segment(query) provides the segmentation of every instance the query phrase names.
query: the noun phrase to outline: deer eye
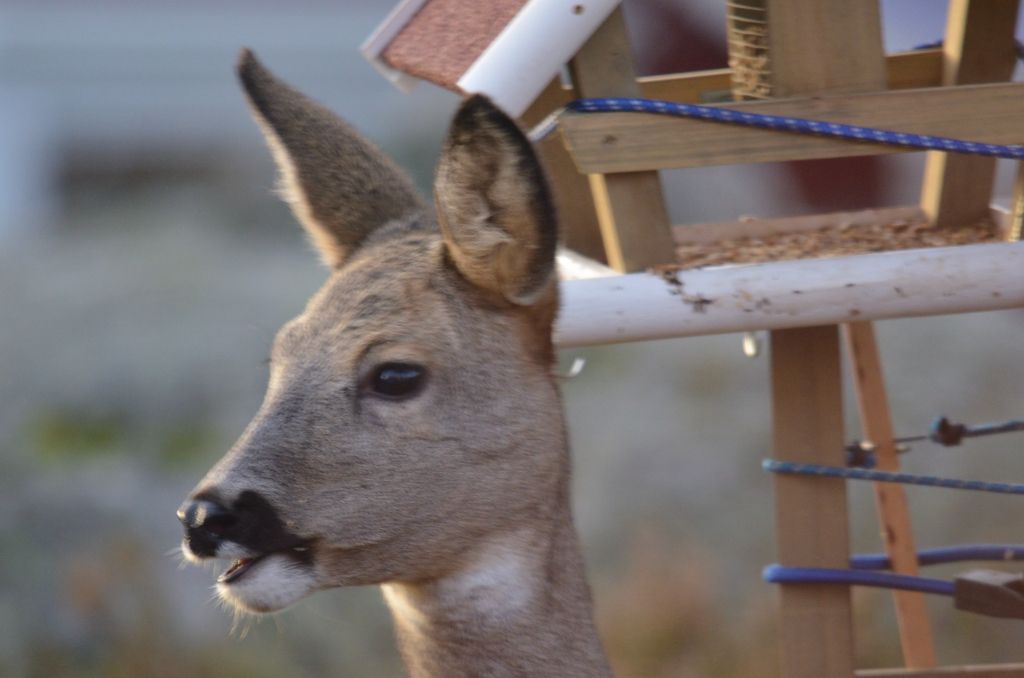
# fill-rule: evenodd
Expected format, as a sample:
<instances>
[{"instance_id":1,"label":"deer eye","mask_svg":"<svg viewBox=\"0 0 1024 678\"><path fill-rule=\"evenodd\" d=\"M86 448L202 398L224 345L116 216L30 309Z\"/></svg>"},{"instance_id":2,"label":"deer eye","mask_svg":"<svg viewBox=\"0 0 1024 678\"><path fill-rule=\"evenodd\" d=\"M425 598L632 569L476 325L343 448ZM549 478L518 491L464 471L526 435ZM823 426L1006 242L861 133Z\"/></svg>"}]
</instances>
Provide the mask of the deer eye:
<instances>
[{"instance_id":1,"label":"deer eye","mask_svg":"<svg viewBox=\"0 0 1024 678\"><path fill-rule=\"evenodd\" d=\"M376 395L392 399L402 399L409 398L419 393L426 380L426 369L414 363L388 362L376 366L370 375L367 386L370 391Z\"/></svg>"}]
</instances>

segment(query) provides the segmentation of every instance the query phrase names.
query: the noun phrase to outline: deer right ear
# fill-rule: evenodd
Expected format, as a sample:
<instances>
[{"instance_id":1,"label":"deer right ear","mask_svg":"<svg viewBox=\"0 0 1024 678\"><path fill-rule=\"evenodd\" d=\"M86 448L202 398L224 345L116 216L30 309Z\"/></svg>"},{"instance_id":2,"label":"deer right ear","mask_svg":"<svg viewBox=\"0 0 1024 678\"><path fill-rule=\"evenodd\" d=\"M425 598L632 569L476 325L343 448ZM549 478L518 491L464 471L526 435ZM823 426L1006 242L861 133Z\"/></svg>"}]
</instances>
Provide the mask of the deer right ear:
<instances>
[{"instance_id":1,"label":"deer right ear","mask_svg":"<svg viewBox=\"0 0 1024 678\"><path fill-rule=\"evenodd\" d=\"M460 273L472 283L517 305L528 306L537 301L555 280L555 252L557 240L557 224L552 199L542 170L529 141L513 121L484 96L476 95L465 101L455 116L439 162L435 187L435 200L440 224L449 253Z\"/></svg>"},{"instance_id":2,"label":"deer right ear","mask_svg":"<svg viewBox=\"0 0 1024 678\"><path fill-rule=\"evenodd\" d=\"M409 178L377 148L333 113L277 79L246 49L241 52L237 70L257 122L262 129L280 170L282 193L325 261L334 268L340 266L354 249L376 228L389 222L407 219L424 209Z\"/></svg>"}]
</instances>

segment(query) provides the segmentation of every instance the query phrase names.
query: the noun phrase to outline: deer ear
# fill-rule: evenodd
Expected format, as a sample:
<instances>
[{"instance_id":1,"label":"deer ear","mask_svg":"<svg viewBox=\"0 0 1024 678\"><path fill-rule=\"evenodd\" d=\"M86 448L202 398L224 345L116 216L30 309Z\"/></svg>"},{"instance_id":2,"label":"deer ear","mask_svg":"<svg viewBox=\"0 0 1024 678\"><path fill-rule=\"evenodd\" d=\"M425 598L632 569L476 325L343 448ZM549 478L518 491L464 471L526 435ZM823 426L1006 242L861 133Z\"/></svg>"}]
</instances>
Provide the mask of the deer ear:
<instances>
[{"instance_id":1,"label":"deer ear","mask_svg":"<svg viewBox=\"0 0 1024 678\"><path fill-rule=\"evenodd\" d=\"M247 95L254 117L261 128L280 170L282 193L326 262L335 267L340 266L354 249L376 228L388 222L407 219L424 209L412 183L381 151L333 113L275 78L249 50L242 50L236 70Z\"/></svg>"},{"instance_id":2,"label":"deer ear","mask_svg":"<svg viewBox=\"0 0 1024 678\"><path fill-rule=\"evenodd\" d=\"M554 279L554 261L557 238L557 224L552 200L542 170L529 141L513 121L485 97L477 95L465 101L455 116L440 159L435 185L435 200L440 224L449 253L460 273L471 282L518 305L532 305Z\"/></svg>"}]
</instances>

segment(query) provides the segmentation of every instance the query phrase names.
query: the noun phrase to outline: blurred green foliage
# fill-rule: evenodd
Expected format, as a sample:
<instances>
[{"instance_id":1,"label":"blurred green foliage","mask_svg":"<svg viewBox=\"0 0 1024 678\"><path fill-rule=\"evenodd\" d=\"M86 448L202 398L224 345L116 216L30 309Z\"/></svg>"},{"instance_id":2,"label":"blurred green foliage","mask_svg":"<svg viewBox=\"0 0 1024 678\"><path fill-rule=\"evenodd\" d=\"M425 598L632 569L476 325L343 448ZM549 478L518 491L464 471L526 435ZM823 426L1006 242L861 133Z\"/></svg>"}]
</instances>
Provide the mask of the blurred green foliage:
<instances>
[{"instance_id":1,"label":"blurred green foliage","mask_svg":"<svg viewBox=\"0 0 1024 678\"><path fill-rule=\"evenodd\" d=\"M28 445L39 459L47 463L56 464L79 462L116 452L126 438L126 424L115 416L98 414L68 409L51 409L40 413L29 421L27 428Z\"/></svg>"}]
</instances>

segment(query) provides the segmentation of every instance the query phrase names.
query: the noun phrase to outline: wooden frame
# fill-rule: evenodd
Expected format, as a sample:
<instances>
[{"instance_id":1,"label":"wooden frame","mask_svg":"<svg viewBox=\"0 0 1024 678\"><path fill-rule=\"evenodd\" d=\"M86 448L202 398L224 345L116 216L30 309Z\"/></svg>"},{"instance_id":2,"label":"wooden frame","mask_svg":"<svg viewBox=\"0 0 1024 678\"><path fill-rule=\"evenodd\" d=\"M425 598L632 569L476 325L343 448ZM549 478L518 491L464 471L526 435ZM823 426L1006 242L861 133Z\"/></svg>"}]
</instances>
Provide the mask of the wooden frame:
<instances>
[{"instance_id":1,"label":"wooden frame","mask_svg":"<svg viewBox=\"0 0 1024 678\"><path fill-rule=\"evenodd\" d=\"M1009 80L1016 63L1014 33L1019 0L952 0L949 7L946 32L943 46L942 85L963 85ZM935 152L929 152L925 167L921 204L933 224L944 227L960 225L976 220L986 212L991 196L995 173L995 159Z\"/></svg>"},{"instance_id":2,"label":"wooden frame","mask_svg":"<svg viewBox=\"0 0 1024 678\"><path fill-rule=\"evenodd\" d=\"M880 468L899 468L873 319L1024 305L1024 288L1012 280L1024 261L1024 243L1005 243L681 271L671 269L570 281L564 288L565 307L556 331L556 342L564 346L763 328L772 329L771 369L775 457L784 460L842 465L842 402L839 332L846 338L864 437L874 442ZM985 10L979 0L954 0L945 48L883 57L877 3L842 0L750 0L769 16L770 88L775 99L728 104L728 108L996 143L1024 142L1024 84L978 84L997 70L989 60L972 66L988 26L1003 20L1017 0L996 0ZM845 157L902 152L898 148L642 114L564 115L561 128L567 154L589 181L606 256L615 271L635 271L671 260L672 239L707 242L765 231L810 229L848 214L668 228L656 170L709 165ZM901 592L894 595L906 668L854 672L850 591L843 587L780 585L780 664L786 678L861 677L1024 676L1024 665L937 668L928 614L921 594ZM615 12L573 61L571 89L553 84L545 94L548 107L581 96L637 96L686 102L703 102L731 86L729 70L635 79L621 13ZM779 560L784 565L846 567L848 552L845 484L839 480L773 477ZM986 213L991 183L982 170L976 182L957 167L986 168L992 161L933 154L921 207L874 209L867 218L882 221L936 215L931 194L945 196L939 213L966 215L947 206L963 202L978 219ZM917 565L907 501L901 487L878 485L875 489L886 549L897 573L915 574ZM1024 219L1024 178L1016 188L1017 223ZM745 284L757 281L758 294L744 294ZM975 298L948 304L969 289Z\"/></svg>"},{"instance_id":3,"label":"wooden frame","mask_svg":"<svg viewBox=\"0 0 1024 678\"><path fill-rule=\"evenodd\" d=\"M565 140L580 172L627 172L639 170L859 156L908 152L903 148L872 143L843 140L651 114L627 113L575 113L563 115L562 128ZM746 112L809 118L845 124L884 128L902 132L957 137L982 142L1005 144L1024 143L1020 120L1024 119L1024 82L908 90L733 103L723 107Z\"/></svg>"},{"instance_id":4,"label":"wooden frame","mask_svg":"<svg viewBox=\"0 0 1024 678\"><path fill-rule=\"evenodd\" d=\"M775 457L785 460L842 465L842 407L838 324L807 326L812 322L843 323L865 438L875 441L881 468L898 469L880 356L870 319L916 315L899 300L925 298L948 281L931 280L910 294L902 282L994 253L1002 263L987 262L965 274L972 288L995 270L1000 277L1021 265L1010 260L1024 256L1024 243L877 255L756 265L761 299L744 305L742 279L756 268L743 266L575 281L565 289L566 308L556 335L562 345L634 340L640 318L629 319L660 290L677 308L647 309L653 324L686 317L670 336L745 328L773 328L771 362ZM771 92L795 98L729 104L729 108L997 143L1024 142L1024 84L948 86L950 48L883 58L877 4L835 0L756 0L772 20L769 35ZM897 148L641 114L565 115L561 126L567 149L581 173L589 174L609 259L619 271L659 262L658 251L666 245L659 228L656 247L648 240L629 261L613 252L630 250L629 214L638 214L643 232L651 233L650 202L660 194L629 189L626 177L637 172L637 185L654 186L652 170L710 165L872 155L902 151ZM849 589L832 587L780 585L782 625L780 641L782 674L799 678L854 675ZM776 522L781 564L844 568L848 554L845 486L844 482L776 476ZM938 669L923 595L903 592L894 595L906 669L858 672L858 676L1020 675L1018 665ZM728 70L633 81L629 73L615 72L613 91L584 86L577 70L576 94L632 96L697 102L729 84ZM897 573L915 574L917 565L907 502L901 487L878 485L875 489L886 549ZM896 264L900 271L844 283L841 303L809 302L807 308L839 310L833 316L817 317L775 305L775 299L809 292L810 270L821 267L822 279L838 285L848 267ZM677 239L710 241L779 227L765 222L676 228ZM1024 304L1024 289L1012 285L969 303L979 308L997 300L1006 307ZM913 218L932 214L926 199L921 207L878 210L873 218ZM573 334L573 313L581 313L606 330L605 336ZM947 193L960 184L953 169L959 158L943 159L940 188ZM819 226L822 216L787 220L788 231ZM614 308L600 308L621 293L628 296L634 282L646 290ZM720 324L732 303L750 318ZM605 37L605 49L625 51L621 26L612 41ZM969 191L987 197L992 184L983 177ZM1010 0L999 0L1000 8L975 11L1004 17ZM725 307L711 289L734 292ZM626 190L616 194L606 188L609 177ZM886 289L873 297L872 283L883 279ZM1024 182L1018 181L1017 198L1024 205ZM969 32L965 18L959 28L968 37L982 34ZM824 22L823 16L842 16L843 21ZM942 300L958 293L944 288ZM951 257L940 265L932 257Z\"/></svg>"},{"instance_id":5,"label":"wooden frame","mask_svg":"<svg viewBox=\"0 0 1024 678\"><path fill-rule=\"evenodd\" d=\"M685 103L705 103L730 89L731 69L712 69L703 71L651 76L643 76L636 78L639 96L646 98L666 100ZM935 87L942 84L943 64L943 53L941 49L932 48L891 54L885 59L888 85L889 90ZM552 99L545 100L545 110L550 111L578 97L572 86L560 86L560 92Z\"/></svg>"}]
</instances>

